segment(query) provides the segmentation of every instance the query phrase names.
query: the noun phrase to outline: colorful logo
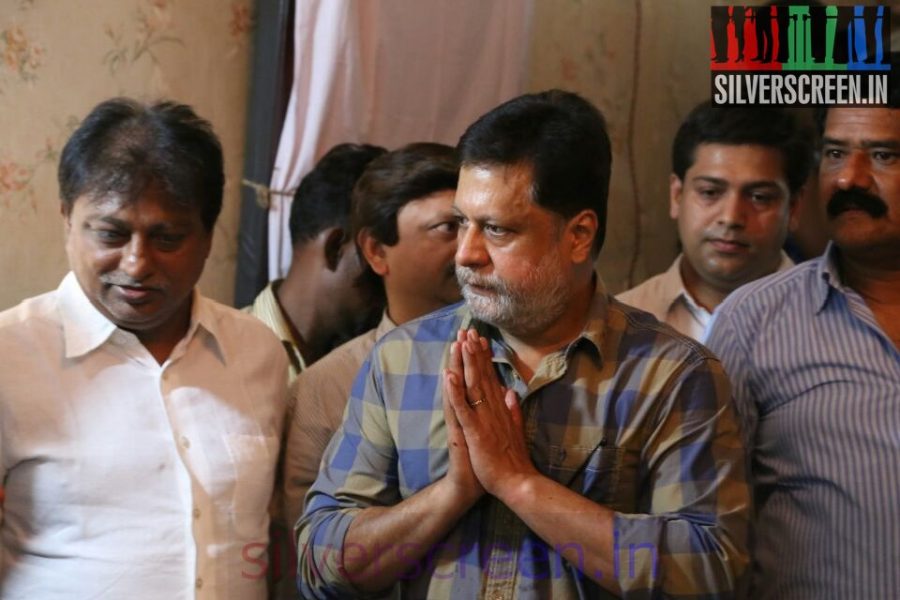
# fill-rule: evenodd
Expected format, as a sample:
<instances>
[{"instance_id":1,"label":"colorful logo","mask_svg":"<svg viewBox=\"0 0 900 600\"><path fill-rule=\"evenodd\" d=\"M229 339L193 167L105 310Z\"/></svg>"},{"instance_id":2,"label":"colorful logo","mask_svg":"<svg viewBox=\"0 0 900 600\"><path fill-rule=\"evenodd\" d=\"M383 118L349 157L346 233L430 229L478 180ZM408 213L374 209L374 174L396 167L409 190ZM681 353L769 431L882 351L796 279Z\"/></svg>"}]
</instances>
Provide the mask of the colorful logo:
<instances>
[{"instance_id":1,"label":"colorful logo","mask_svg":"<svg viewBox=\"0 0 900 600\"><path fill-rule=\"evenodd\" d=\"M711 7L710 67L713 102L719 104L841 105L882 105L887 103L888 78L890 74L890 8L885 6L717 6Z\"/></svg>"}]
</instances>

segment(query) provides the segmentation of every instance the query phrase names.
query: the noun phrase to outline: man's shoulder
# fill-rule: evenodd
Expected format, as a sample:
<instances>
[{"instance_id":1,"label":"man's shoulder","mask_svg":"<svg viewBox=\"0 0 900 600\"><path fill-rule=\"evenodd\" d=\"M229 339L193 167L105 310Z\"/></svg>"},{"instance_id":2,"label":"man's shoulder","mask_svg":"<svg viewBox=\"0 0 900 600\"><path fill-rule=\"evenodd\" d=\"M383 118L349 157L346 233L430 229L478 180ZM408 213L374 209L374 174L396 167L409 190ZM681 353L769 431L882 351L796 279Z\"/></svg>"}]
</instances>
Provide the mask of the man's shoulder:
<instances>
[{"instance_id":1,"label":"man's shoulder","mask_svg":"<svg viewBox=\"0 0 900 600\"><path fill-rule=\"evenodd\" d=\"M60 323L59 316L56 291L50 291L43 294L26 299L13 307L0 312L0 336L4 337L14 335L18 332L28 332L43 327L58 327Z\"/></svg>"},{"instance_id":2,"label":"man's shoulder","mask_svg":"<svg viewBox=\"0 0 900 600\"><path fill-rule=\"evenodd\" d=\"M615 299L623 303L651 312L660 304L665 303L666 277L669 271L665 271L651 277L643 282L615 296Z\"/></svg>"},{"instance_id":3,"label":"man's shoulder","mask_svg":"<svg viewBox=\"0 0 900 600\"><path fill-rule=\"evenodd\" d=\"M609 314L607 319L609 330L618 348L618 357L637 356L649 358L664 358L671 359L679 357L683 360L696 360L715 359L714 355L700 342L679 332L669 325L642 309L628 304L617 297L609 300Z\"/></svg>"},{"instance_id":4,"label":"man's shoulder","mask_svg":"<svg viewBox=\"0 0 900 600\"><path fill-rule=\"evenodd\" d=\"M298 374L298 385L307 385L345 377L350 369L354 371L350 376L354 376L376 343L376 335L377 329L373 328L337 347Z\"/></svg>"},{"instance_id":5,"label":"man's shoulder","mask_svg":"<svg viewBox=\"0 0 900 600\"><path fill-rule=\"evenodd\" d=\"M617 295L616 300L648 312L654 315L657 319L664 320L672 304L681 293L683 288L679 272L679 265L683 258L680 254L666 270L651 277L642 283Z\"/></svg>"},{"instance_id":6,"label":"man's shoulder","mask_svg":"<svg viewBox=\"0 0 900 600\"><path fill-rule=\"evenodd\" d=\"M268 344L280 347L281 345L277 337L267 325L257 318L246 312L221 303L205 296L200 296L206 314L205 318L209 318L214 325L217 332L227 337L228 340L238 342L249 347L253 343Z\"/></svg>"},{"instance_id":7,"label":"man's shoulder","mask_svg":"<svg viewBox=\"0 0 900 600\"><path fill-rule=\"evenodd\" d=\"M455 338L456 332L468 319L468 311L464 302L460 302L443 308L398 326L385 334L376 344L379 348L400 343L412 342L450 344Z\"/></svg>"},{"instance_id":8,"label":"man's shoulder","mask_svg":"<svg viewBox=\"0 0 900 600\"><path fill-rule=\"evenodd\" d=\"M820 259L813 259L787 269L779 271L748 283L729 294L716 311L718 320L724 316L742 315L752 320L758 326L771 321L773 315L785 310L795 310L809 301L818 286L826 284L818 279Z\"/></svg>"}]
</instances>

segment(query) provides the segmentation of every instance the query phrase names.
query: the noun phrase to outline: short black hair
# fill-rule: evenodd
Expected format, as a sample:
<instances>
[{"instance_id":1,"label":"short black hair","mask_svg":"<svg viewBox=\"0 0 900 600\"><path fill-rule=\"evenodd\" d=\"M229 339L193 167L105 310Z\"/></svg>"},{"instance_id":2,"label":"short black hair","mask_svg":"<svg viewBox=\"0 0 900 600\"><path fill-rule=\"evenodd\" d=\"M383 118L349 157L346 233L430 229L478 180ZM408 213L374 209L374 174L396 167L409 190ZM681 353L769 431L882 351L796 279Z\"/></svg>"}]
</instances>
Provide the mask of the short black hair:
<instances>
[{"instance_id":1,"label":"short black hair","mask_svg":"<svg viewBox=\"0 0 900 600\"><path fill-rule=\"evenodd\" d=\"M352 227L354 238L365 229L376 241L388 246L394 246L399 240L397 217L402 208L411 202L441 191L457 189L459 173L459 159L455 148L439 143L420 142L410 144L382 155L372 161L357 182L353 191ZM360 281L375 293L384 296L382 280L366 263Z\"/></svg>"},{"instance_id":2,"label":"short black hair","mask_svg":"<svg viewBox=\"0 0 900 600\"><path fill-rule=\"evenodd\" d=\"M332 227L341 227L346 233L349 240L350 233L351 196L354 185L370 161L387 152L384 147L366 144L341 143L331 148L302 180L295 193L290 213L289 224L292 245L312 240L321 232Z\"/></svg>"},{"instance_id":3,"label":"short black hair","mask_svg":"<svg viewBox=\"0 0 900 600\"><path fill-rule=\"evenodd\" d=\"M610 141L603 115L596 107L575 93L559 90L550 90L545 92L523 95L508 101L487 113L468 128L458 143L462 167L527 165L532 169L532 198L538 205L567 219L586 209L593 210L598 216L598 229L593 248L595 254L601 249L605 237L607 206L612 158Z\"/></svg>"},{"instance_id":4,"label":"short black hair","mask_svg":"<svg viewBox=\"0 0 900 600\"><path fill-rule=\"evenodd\" d=\"M785 176L791 195L799 190L806 181L813 163L813 149L812 132L802 126L796 115L783 108L768 106L715 106L709 100L696 106L688 115L677 131L672 148L672 172L683 181L686 172L695 161L697 147L702 144L747 145L757 145L777 149L782 154Z\"/></svg>"},{"instance_id":5,"label":"short black hair","mask_svg":"<svg viewBox=\"0 0 900 600\"><path fill-rule=\"evenodd\" d=\"M886 108L896 109L900 109L900 73L893 72L893 66L900 66L900 51L896 51L889 54L889 63L892 69L886 73L888 79L887 104ZM816 113L816 119L819 135L823 134L828 110L828 106L818 107ZM862 109L869 108L877 108L877 106L869 107L862 107Z\"/></svg>"},{"instance_id":6,"label":"short black hair","mask_svg":"<svg viewBox=\"0 0 900 600\"><path fill-rule=\"evenodd\" d=\"M145 104L129 98L120 97L104 101L95 107L66 142L62 152L58 170L60 196L64 213L69 214L76 199L85 195L100 197L109 193L122 194L128 201L134 201L151 186L159 185L168 197L179 206L200 211L202 222L207 231L211 231L221 210L224 184L223 158L221 145L209 122L197 116L190 106L169 101Z\"/></svg>"}]
</instances>

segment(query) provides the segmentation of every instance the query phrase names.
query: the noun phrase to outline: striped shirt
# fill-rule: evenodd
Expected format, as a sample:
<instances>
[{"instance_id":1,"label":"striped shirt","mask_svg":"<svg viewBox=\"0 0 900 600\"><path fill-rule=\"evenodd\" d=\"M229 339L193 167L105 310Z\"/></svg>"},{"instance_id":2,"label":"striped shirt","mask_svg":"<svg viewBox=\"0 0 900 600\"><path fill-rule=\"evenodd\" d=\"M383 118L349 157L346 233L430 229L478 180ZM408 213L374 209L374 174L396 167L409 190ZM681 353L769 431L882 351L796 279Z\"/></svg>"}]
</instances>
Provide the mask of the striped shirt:
<instances>
[{"instance_id":1,"label":"striped shirt","mask_svg":"<svg viewBox=\"0 0 900 600\"><path fill-rule=\"evenodd\" d=\"M439 311L389 332L376 346L356 380L342 427L331 440L298 527L298 581L305 598L359 597L340 570L341 544L354 516L365 507L395 505L444 476L449 466L439 378L457 329L473 327L490 339L498 377L522 398L526 437L533 463L546 476L615 511L616 572L593 575L617 579L627 597L729 597L746 563L745 540L750 496L743 470L744 451L730 400L730 387L718 361L705 348L645 314L610 298L598 280L587 324L578 340L544 358L529 383L522 381L510 363L512 353L496 329L474 320L464 304ZM606 598L613 597L560 556L561 546L549 547L506 507L489 495L478 502L420 562L410 561L410 569L393 590L401 598ZM353 552L404 551L402 544L394 549L352 548Z\"/></svg>"},{"instance_id":2,"label":"striped shirt","mask_svg":"<svg viewBox=\"0 0 900 600\"><path fill-rule=\"evenodd\" d=\"M720 356L733 382L738 411L750 443L755 499L753 598L895 599L900 593L900 355L859 294L841 283L836 262L838 249L830 245L824 256L734 291L716 313L708 344Z\"/></svg>"}]
</instances>

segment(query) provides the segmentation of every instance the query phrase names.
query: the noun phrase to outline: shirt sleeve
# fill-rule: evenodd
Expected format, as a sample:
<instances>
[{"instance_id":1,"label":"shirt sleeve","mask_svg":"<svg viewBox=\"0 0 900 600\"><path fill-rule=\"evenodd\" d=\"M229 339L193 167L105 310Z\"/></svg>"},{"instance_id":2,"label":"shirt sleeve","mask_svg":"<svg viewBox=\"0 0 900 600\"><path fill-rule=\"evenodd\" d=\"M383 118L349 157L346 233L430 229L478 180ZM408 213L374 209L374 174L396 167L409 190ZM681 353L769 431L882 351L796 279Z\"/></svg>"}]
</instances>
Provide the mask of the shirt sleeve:
<instances>
[{"instance_id":1,"label":"shirt sleeve","mask_svg":"<svg viewBox=\"0 0 900 600\"><path fill-rule=\"evenodd\" d=\"M338 409L337 405L344 406L346 402L346 395L341 398L336 397L333 391L325 389L321 379L316 377L309 371L304 371L296 380L291 393L295 400L296 409L291 416L288 426L283 476L284 482L285 512L284 520L293 528L303 511L304 498L317 476L322 459L329 442L341 424L344 408Z\"/></svg>"},{"instance_id":2,"label":"shirt sleeve","mask_svg":"<svg viewBox=\"0 0 900 600\"><path fill-rule=\"evenodd\" d=\"M736 315L730 309L731 304L724 304L717 313L710 325L706 341L707 346L719 357L732 385L735 408L741 429L744 443L749 452L755 435L758 421L758 411L751 383L748 367L751 363L751 357L748 348L749 343L748 334L750 330L743 328L736 322ZM744 334L739 333L744 329Z\"/></svg>"},{"instance_id":3,"label":"shirt sleeve","mask_svg":"<svg viewBox=\"0 0 900 600\"><path fill-rule=\"evenodd\" d=\"M730 598L734 596L748 562L747 543L749 496L741 437L731 402L729 383L719 362L707 355L694 360L675 373L658 397L661 406L644 450L645 486L638 504L644 514L616 513L614 539L615 574L625 597L643 597L649 589L669 598L690 597Z\"/></svg>"},{"instance_id":4,"label":"shirt sleeve","mask_svg":"<svg viewBox=\"0 0 900 600\"><path fill-rule=\"evenodd\" d=\"M306 507L295 529L298 545L297 583L303 598L356 597L360 596L341 570L341 559L345 536L354 517L364 508L398 504L401 500L397 482L397 451L389 427L381 392L382 375L372 356L364 364L355 380L343 422L328 445L317 477L308 495ZM365 547L354 551L366 552Z\"/></svg>"}]
</instances>

